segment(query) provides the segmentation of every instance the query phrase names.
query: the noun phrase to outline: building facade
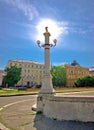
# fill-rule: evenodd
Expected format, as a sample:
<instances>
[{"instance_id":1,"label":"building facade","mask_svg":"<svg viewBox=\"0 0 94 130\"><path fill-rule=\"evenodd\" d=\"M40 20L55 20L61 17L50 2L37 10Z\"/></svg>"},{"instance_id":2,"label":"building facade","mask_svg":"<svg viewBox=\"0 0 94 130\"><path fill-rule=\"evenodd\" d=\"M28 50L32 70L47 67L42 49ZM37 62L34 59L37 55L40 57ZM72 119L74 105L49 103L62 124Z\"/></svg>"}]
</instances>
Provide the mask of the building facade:
<instances>
[{"instance_id":1,"label":"building facade","mask_svg":"<svg viewBox=\"0 0 94 130\"><path fill-rule=\"evenodd\" d=\"M0 70L0 86L2 86L2 85L4 74L5 73L4 70Z\"/></svg>"},{"instance_id":2,"label":"building facade","mask_svg":"<svg viewBox=\"0 0 94 130\"><path fill-rule=\"evenodd\" d=\"M22 76L21 80L17 83L18 86L23 85L21 86L27 85L25 86L40 85L42 84L42 78L44 74L44 64L40 64L42 63L26 60L20 60L16 59L18 60L9 60L7 66L7 67L16 66L22 68L21 78Z\"/></svg>"},{"instance_id":3,"label":"building facade","mask_svg":"<svg viewBox=\"0 0 94 130\"><path fill-rule=\"evenodd\" d=\"M65 64L64 66L66 69L66 74L67 86L74 86L74 81L78 79L78 78L82 78L82 77L90 75L89 72L89 68L85 68L80 66L78 63L74 62L71 64Z\"/></svg>"},{"instance_id":4,"label":"building facade","mask_svg":"<svg viewBox=\"0 0 94 130\"><path fill-rule=\"evenodd\" d=\"M90 68L89 67L89 72L91 76L94 76L94 67Z\"/></svg>"},{"instance_id":5,"label":"building facade","mask_svg":"<svg viewBox=\"0 0 94 130\"><path fill-rule=\"evenodd\" d=\"M21 77L22 77L20 81L16 84L19 86L24 86L24 85L28 86L37 85L41 85L42 83L42 79L44 75L44 64L40 64L42 63L26 60L20 60L16 59L18 60L9 60L6 67L17 66L17 67L21 67L22 69ZM66 77L67 83L66 85L70 87L74 86L74 81L85 76L91 75L90 72L89 68L85 68L80 66L76 61L72 61L74 62L70 64L65 64L64 66L66 69ZM2 77L3 79L2 75L0 78L0 84L2 81ZM0 76L1 75L3 74L0 74Z\"/></svg>"}]
</instances>

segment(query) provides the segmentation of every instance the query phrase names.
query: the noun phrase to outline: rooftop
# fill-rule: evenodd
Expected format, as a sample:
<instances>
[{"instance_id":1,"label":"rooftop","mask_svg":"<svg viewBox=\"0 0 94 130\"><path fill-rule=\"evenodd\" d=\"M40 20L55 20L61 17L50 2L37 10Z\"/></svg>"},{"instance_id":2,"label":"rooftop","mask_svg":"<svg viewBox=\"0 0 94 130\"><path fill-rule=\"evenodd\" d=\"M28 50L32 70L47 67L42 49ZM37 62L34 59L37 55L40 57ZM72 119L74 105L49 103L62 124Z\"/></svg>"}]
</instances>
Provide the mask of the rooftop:
<instances>
[{"instance_id":1,"label":"rooftop","mask_svg":"<svg viewBox=\"0 0 94 130\"><path fill-rule=\"evenodd\" d=\"M89 71L94 71L94 68L90 68Z\"/></svg>"},{"instance_id":2,"label":"rooftop","mask_svg":"<svg viewBox=\"0 0 94 130\"><path fill-rule=\"evenodd\" d=\"M4 70L0 70L0 73L4 73Z\"/></svg>"},{"instance_id":3,"label":"rooftop","mask_svg":"<svg viewBox=\"0 0 94 130\"><path fill-rule=\"evenodd\" d=\"M16 60L9 60L9 62L20 62L23 63L21 62L27 63L31 63L40 64L44 65L43 64L36 61L28 60L14 59Z\"/></svg>"}]
</instances>

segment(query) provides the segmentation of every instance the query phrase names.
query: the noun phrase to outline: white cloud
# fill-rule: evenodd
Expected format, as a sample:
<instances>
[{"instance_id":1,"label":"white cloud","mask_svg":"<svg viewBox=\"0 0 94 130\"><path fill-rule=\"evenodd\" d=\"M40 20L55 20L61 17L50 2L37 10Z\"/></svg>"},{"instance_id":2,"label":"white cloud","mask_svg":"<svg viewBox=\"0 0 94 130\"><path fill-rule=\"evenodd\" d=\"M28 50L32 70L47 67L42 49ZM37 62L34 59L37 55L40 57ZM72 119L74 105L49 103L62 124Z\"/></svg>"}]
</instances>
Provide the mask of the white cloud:
<instances>
[{"instance_id":1,"label":"white cloud","mask_svg":"<svg viewBox=\"0 0 94 130\"><path fill-rule=\"evenodd\" d=\"M4 2L6 2L8 4L13 6L13 7L18 9L22 11L26 17L27 16L29 19L30 20L31 20L36 16L38 16L38 12L35 7L34 5L33 7L33 4L28 2L24 0L23 1L21 0L4 0Z\"/></svg>"},{"instance_id":2,"label":"white cloud","mask_svg":"<svg viewBox=\"0 0 94 130\"><path fill-rule=\"evenodd\" d=\"M44 41L44 37L43 34L45 31L45 27L48 27L48 31L49 31L51 35L50 40L51 38L51 43L53 39L57 39L59 41L61 36L65 36L63 35L68 34L68 26L67 28L68 24L69 23L63 22L58 22L58 21L46 18L44 19L40 19L39 23L37 23L36 27L37 33L35 38L41 40L43 42Z\"/></svg>"},{"instance_id":3,"label":"white cloud","mask_svg":"<svg viewBox=\"0 0 94 130\"><path fill-rule=\"evenodd\" d=\"M30 39L34 41L34 42L38 39L44 42L44 38L43 34L45 31L45 27L48 26L48 29L51 34L51 43L53 39L57 39L59 44L61 42L59 42L62 37L66 34L68 34L68 23L66 22L58 21L47 18L40 18L40 20L36 20L39 22L35 25L35 24L28 25L30 24L27 25L23 23L20 24L24 26L27 26L28 30L27 34L29 38ZM23 12L25 16L27 16L29 20L34 20L32 19L37 18L37 19L40 17L36 17L40 15L39 14L35 6L31 3L33 1L19 0L4 0L5 3L6 1L6 3L14 8Z\"/></svg>"}]
</instances>

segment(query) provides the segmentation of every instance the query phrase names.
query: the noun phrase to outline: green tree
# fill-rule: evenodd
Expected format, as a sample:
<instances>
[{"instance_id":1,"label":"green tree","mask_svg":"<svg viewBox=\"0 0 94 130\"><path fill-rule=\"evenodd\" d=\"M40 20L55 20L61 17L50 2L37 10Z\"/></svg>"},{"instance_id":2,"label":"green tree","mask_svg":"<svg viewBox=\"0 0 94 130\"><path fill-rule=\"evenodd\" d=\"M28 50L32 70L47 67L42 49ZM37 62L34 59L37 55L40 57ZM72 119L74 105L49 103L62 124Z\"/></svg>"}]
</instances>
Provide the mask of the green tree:
<instances>
[{"instance_id":1,"label":"green tree","mask_svg":"<svg viewBox=\"0 0 94 130\"><path fill-rule=\"evenodd\" d=\"M22 68L18 68L17 66L11 66L10 68L8 67L5 69L6 75L4 78L5 85L6 84L8 84L8 86L14 86L16 83L17 85L17 83L21 78L21 72Z\"/></svg>"},{"instance_id":2,"label":"green tree","mask_svg":"<svg viewBox=\"0 0 94 130\"><path fill-rule=\"evenodd\" d=\"M77 79L74 83L77 87L83 86L81 87L89 86L94 87L94 76L85 76L85 77Z\"/></svg>"},{"instance_id":3,"label":"green tree","mask_svg":"<svg viewBox=\"0 0 94 130\"><path fill-rule=\"evenodd\" d=\"M65 86L66 84L66 68L62 66L52 66L51 70L52 80L54 86Z\"/></svg>"}]
</instances>

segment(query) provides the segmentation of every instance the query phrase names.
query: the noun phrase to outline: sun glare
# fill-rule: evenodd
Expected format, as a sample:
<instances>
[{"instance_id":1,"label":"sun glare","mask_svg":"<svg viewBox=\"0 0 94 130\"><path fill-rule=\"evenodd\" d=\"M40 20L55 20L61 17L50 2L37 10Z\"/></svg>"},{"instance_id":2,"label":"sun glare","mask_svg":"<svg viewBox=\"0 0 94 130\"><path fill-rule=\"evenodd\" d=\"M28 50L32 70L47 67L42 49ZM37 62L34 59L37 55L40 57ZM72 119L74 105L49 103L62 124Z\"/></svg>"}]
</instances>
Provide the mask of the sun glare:
<instances>
[{"instance_id":1,"label":"sun glare","mask_svg":"<svg viewBox=\"0 0 94 130\"><path fill-rule=\"evenodd\" d=\"M59 36L62 34L63 28L61 27L60 26L57 21L56 21L49 19L42 19L42 21L41 19L36 27L38 34L37 35L37 39L43 42L44 41L44 37L43 34L45 31L45 27L48 27L48 31L49 31L51 35L50 40L51 42L53 39L57 39L58 41Z\"/></svg>"}]
</instances>

